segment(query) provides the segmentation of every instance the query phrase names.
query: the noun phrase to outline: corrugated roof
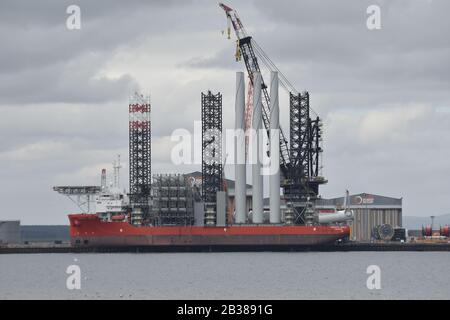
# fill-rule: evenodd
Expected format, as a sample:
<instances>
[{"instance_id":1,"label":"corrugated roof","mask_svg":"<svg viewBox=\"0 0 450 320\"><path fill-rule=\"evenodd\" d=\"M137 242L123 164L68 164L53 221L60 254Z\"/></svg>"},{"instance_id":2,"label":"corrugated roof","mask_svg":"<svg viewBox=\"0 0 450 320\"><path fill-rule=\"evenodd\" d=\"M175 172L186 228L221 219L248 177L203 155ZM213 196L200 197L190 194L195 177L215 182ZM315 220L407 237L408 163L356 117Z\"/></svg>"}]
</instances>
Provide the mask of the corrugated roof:
<instances>
[{"instance_id":1,"label":"corrugated roof","mask_svg":"<svg viewBox=\"0 0 450 320\"><path fill-rule=\"evenodd\" d=\"M402 198L396 198L378 195L366 193L360 193L358 194L350 195L350 205L360 206L381 205L386 206L390 205L401 206L402 204ZM317 205L331 206L342 206L344 202L344 197L337 197L339 198L325 199L321 199L317 200Z\"/></svg>"}]
</instances>

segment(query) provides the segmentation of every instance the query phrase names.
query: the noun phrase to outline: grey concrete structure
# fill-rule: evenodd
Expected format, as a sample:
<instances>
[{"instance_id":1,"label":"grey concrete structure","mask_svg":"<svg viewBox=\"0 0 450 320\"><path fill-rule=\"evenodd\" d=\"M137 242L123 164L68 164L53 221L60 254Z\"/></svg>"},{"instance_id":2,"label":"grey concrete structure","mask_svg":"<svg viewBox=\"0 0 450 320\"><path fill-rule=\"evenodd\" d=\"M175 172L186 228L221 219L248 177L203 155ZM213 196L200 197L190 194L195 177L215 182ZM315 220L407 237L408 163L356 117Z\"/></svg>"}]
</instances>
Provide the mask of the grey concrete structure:
<instances>
[{"instance_id":1,"label":"grey concrete structure","mask_svg":"<svg viewBox=\"0 0 450 320\"><path fill-rule=\"evenodd\" d=\"M270 98L270 169L271 173L270 178L270 223L281 223L280 204L280 166L279 162L280 152L279 129L279 116L278 77L278 73L271 71Z\"/></svg>"},{"instance_id":2,"label":"grey concrete structure","mask_svg":"<svg viewBox=\"0 0 450 320\"><path fill-rule=\"evenodd\" d=\"M236 139L234 152L235 162L235 175L236 179L235 188L235 223L245 223L246 221L247 210L246 199L246 174L245 151L245 91L244 72L236 72L236 86L235 109L235 121Z\"/></svg>"},{"instance_id":3,"label":"grey concrete structure","mask_svg":"<svg viewBox=\"0 0 450 320\"><path fill-rule=\"evenodd\" d=\"M262 127L262 112L261 89L261 74L256 72L254 74L253 109L252 130L253 128L252 139L252 151L251 155L252 161L252 184L253 188L252 209L252 219L253 223L263 223L263 177L261 174L261 161L260 157L262 150L262 143L259 132Z\"/></svg>"},{"instance_id":4,"label":"grey concrete structure","mask_svg":"<svg viewBox=\"0 0 450 320\"><path fill-rule=\"evenodd\" d=\"M21 242L20 225L20 221L16 220L12 220L14 221L0 221L0 245L9 244L17 244Z\"/></svg>"},{"instance_id":5,"label":"grey concrete structure","mask_svg":"<svg viewBox=\"0 0 450 320\"><path fill-rule=\"evenodd\" d=\"M204 208L204 203L202 202L194 202L194 225L197 226L204 226L204 217L205 213Z\"/></svg>"}]
</instances>

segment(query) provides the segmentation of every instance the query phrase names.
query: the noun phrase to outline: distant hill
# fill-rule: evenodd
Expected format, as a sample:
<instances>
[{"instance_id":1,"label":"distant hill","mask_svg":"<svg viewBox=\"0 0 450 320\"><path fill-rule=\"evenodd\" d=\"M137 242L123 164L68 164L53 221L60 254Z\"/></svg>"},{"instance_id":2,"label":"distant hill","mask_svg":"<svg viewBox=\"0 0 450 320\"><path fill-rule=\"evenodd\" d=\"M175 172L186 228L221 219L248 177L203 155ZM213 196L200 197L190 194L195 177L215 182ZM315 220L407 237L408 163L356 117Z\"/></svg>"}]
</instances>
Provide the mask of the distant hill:
<instances>
[{"instance_id":1,"label":"distant hill","mask_svg":"<svg viewBox=\"0 0 450 320\"><path fill-rule=\"evenodd\" d=\"M22 241L35 242L48 242L59 241L66 242L70 241L69 229L69 225L21 225L21 235Z\"/></svg>"},{"instance_id":2,"label":"distant hill","mask_svg":"<svg viewBox=\"0 0 450 320\"><path fill-rule=\"evenodd\" d=\"M424 226L432 224L431 223L431 218L428 216L424 217L410 216L403 216L403 227L408 228L406 229L412 230L421 229L422 225ZM443 214L445 215L440 215L435 217L434 222L434 229L438 229L440 227L438 226L443 226L447 224L450 225L450 214Z\"/></svg>"}]
</instances>

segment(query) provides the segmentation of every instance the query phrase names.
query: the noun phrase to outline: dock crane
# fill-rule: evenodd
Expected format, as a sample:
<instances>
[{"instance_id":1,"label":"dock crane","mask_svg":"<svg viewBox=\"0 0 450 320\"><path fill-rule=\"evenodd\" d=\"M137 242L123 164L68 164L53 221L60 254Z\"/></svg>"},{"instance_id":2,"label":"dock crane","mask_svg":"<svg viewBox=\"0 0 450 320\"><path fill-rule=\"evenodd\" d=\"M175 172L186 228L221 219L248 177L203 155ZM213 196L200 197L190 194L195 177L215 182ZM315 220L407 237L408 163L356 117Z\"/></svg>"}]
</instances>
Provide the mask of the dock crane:
<instances>
[{"instance_id":1,"label":"dock crane","mask_svg":"<svg viewBox=\"0 0 450 320\"><path fill-rule=\"evenodd\" d=\"M219 6L225 11L227 19L227 37L231 40L231 26L233 27L237 40L236 61L244 60L250 83L253 87L253 74L257 72L261 73L259 62L263 64L266 69L278 72L280 85L289 93L291 107L290 126L290 149L288 145L288 140L280 126L280 160L281 184L288 207L292 208L296 216L295 223L305 224L311 219L305 219L304 211L311 211L310 201L314 201L319 195L319 185L327 182L319 173L320 169L319 156L322 151L321 145L322 137L322 125L321 120L309 105L309 92L299 93L252 37L248 35L236 10L220 2ZM270 105L270 98L267 86L262 77L262 115L264 126L270 139L269 125ZM314 119L310 118L310 113L316 115ZM248 107L245 114L249 113Z\"/></svg>"}]
</instances>

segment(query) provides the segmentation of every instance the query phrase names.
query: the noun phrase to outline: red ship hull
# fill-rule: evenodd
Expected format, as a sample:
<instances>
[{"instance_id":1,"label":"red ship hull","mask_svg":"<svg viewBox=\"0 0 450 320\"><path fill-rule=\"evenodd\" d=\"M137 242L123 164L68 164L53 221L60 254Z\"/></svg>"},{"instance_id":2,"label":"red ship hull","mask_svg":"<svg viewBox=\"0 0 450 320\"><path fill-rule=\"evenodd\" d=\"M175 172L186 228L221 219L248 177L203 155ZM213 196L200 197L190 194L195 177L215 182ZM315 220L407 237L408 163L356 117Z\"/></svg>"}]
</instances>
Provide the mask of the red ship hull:
<instances>
[{"instance_id":1,"label":"red ship hull","mask_svg":"<svg viewBox=\"0 0 450 320\"><path fill-rule=\"evenodd\" d=\"M307 246L329 244L349 236L350 230L348 226L293 226L271 225L238 225L222 227L178 226L154 227L150 226L136 227L126 222L103 222L94 214L73 214L69 216L71 242L73 246L266 246L289 245L296 246L303 245Z\"/></svg>"}]
</instances>

